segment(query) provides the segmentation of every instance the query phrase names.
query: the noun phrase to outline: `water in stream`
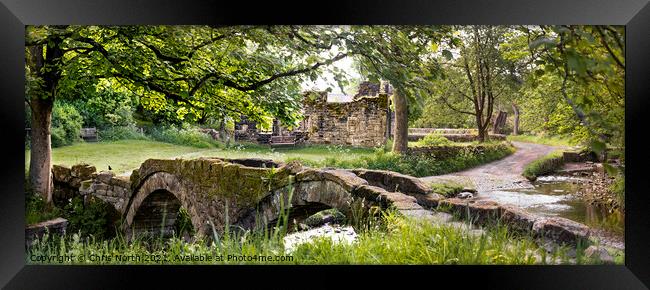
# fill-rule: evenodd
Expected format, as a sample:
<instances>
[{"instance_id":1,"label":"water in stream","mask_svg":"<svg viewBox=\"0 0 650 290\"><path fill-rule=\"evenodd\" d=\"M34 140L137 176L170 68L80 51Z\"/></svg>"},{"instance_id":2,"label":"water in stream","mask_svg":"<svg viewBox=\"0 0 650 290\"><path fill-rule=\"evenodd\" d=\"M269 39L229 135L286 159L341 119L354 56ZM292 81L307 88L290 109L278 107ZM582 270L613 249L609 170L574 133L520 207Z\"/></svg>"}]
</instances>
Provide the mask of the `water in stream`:
<instances>
[{"instance_id":1,"label":"water in stream","mask_svg":"<svg viewBox=\"0 0 650 290\"><path fill-rule=\"evenodd\" d=\"M496 201L502 204L512 204L523 208L532 213L545 216L559 216L585 224L597 231L599 236L612 240L618 244L623 244L624 228L624 215L616 211L611 213L607 210L591 204L581 199L577 193L585 190L586 179L570 177L549 176L541 177L533 183L531 188L489 191L479 193L477 197Z\"/></svg>"}]
</instances>

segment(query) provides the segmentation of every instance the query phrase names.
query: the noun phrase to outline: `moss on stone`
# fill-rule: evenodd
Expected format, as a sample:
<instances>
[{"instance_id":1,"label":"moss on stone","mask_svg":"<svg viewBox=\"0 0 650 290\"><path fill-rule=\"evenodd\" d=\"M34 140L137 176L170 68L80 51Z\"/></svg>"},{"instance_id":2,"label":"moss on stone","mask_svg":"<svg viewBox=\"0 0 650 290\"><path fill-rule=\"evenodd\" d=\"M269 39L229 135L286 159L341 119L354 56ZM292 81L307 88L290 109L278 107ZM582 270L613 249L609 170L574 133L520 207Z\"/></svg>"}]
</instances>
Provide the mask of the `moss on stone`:
<instances>
[{"instance_id":1,"label":"moss on stone","mask_svg":"<svg viewBox=\"0 0 650 290\"><path fill-rule=\"evenodd\" d=\"M320 211L308 217L304 222L307 225L311 227L317 227L325 224L326 223L338 224L346 222L346 215L334 208L321 211Z\"/></svg>"}]
</instances>

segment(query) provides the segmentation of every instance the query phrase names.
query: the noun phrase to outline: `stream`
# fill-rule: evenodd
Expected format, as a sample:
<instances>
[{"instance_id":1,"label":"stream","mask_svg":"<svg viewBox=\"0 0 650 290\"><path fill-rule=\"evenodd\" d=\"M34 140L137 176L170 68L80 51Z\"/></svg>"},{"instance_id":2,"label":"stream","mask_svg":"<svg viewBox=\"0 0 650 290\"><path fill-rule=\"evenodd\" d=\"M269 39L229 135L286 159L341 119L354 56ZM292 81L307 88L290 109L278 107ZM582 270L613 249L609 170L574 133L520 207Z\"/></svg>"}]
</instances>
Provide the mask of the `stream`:
<instances>
[{"instance_id":1,"label":"stream","mask_svg":"<svg viewBox=\"0 0 650 290\"><path fill-rule=\"evenodd\" d=\"M493 200L502 204L512 204L523 208L532 213L544 216L556 216L565 218L585 224L594 230L593 235L597 236L604 244L620 249L624 249L624 215L617 211L610 213L606 209L590 204L582 199L577 193L586 190L589 180L584 178L557 176L543 176L532 183L532 187L479 192L476 198Z\"/></svg>"}]
</instances>

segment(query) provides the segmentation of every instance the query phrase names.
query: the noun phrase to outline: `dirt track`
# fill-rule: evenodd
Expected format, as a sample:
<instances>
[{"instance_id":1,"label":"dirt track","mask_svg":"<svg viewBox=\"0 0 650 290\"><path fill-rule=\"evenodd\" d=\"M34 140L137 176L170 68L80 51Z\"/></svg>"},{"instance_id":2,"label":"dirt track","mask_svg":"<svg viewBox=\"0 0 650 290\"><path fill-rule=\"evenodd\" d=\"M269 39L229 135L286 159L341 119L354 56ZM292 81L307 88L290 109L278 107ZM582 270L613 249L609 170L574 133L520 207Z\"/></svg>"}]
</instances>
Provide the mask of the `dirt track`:
<instances>
[{"instance_id":1,"label":"dirt track","mask_svg":"<svg viewBox=\"0 0 650 290\"><path fill-rule=\"evenodd\" d=\"M538 144L518 142L512 142L517 150L515 153L503 159L479 166L458 172L437 176L422 177L421 179L426 182L431 182L437 180L454 180L474 187L480 191L499 189L528 187L531 185L521 175L526 165L538 158L548 154L558 148L551 146Z\"/></svg>"}]
</instances>

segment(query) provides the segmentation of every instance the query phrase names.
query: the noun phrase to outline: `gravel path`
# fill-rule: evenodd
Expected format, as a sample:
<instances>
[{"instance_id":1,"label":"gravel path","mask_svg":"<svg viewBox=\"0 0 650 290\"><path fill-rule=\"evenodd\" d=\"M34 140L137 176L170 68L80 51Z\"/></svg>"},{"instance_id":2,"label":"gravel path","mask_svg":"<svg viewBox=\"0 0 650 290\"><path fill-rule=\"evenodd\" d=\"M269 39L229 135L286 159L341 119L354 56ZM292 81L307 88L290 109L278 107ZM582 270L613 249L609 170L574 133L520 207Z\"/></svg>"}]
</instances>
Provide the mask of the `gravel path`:
<instances>
[{"instance_id":1,"label":"gravel path","mask_svg":"<svg viewBox=\"0 0 650 290\"><path fill-rule=\"evenodd\" d=\"M437 176L422 177L421 179L426 182L443 181L455 181L465 185L475 187L479 192L502 189L525 188L532 186L521 174L527 164L539 158L548 154L559 147L531 143L515 142L511 142L517 150L514 154L500 160L458 172Z\"/></svg>"}]
</instances>

